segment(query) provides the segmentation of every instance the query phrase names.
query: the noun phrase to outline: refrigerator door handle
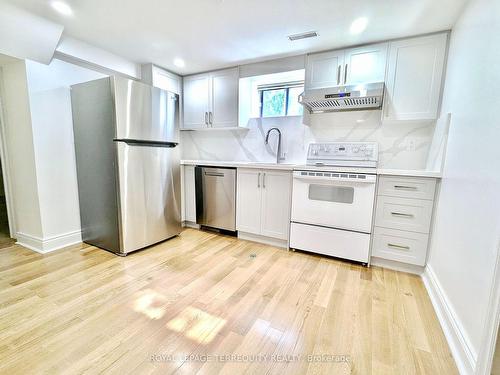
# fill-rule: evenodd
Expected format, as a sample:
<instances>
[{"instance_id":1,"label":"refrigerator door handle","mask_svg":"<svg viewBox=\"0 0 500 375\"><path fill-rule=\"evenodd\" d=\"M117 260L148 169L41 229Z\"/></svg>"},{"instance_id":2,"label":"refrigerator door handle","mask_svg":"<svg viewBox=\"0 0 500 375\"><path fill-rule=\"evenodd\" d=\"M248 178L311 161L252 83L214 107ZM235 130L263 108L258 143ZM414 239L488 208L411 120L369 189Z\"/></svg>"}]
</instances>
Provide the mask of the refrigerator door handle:
<instances>
[{"instance_id":1,"label":"refrigerator door handle","mask_svg":"<svg viewBox=\"0 0 500 375\"><path fill-rule=\"evenodd\" d=\"M143 146L148 147L146 146L158 147L162 147L173 148L178 146L179 144L178 142L174 142L154 141L143 140L131 139L114 139L115 142L121 142L125 143L129 145Z\"/></svg>"}]
</instances>

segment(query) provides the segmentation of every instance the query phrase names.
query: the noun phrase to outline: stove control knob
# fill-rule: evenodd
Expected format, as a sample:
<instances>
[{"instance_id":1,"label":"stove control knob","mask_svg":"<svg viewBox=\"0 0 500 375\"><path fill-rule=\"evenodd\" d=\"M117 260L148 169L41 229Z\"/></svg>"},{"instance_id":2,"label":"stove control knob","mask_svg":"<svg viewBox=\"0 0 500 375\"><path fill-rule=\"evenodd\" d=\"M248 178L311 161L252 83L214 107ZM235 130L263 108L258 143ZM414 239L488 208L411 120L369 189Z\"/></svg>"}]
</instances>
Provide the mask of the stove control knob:
<instances>
[{"instance_id":1,"label":"stove control knob","mask_svg":"<svg viewBox=\"0 0 500 375\"><path fill-rule=\"evenodd\" d=\"M359 152L359 148L357 147L355 147L351 150L355 153L358 153Z\"/></svg>"}]
</instances>

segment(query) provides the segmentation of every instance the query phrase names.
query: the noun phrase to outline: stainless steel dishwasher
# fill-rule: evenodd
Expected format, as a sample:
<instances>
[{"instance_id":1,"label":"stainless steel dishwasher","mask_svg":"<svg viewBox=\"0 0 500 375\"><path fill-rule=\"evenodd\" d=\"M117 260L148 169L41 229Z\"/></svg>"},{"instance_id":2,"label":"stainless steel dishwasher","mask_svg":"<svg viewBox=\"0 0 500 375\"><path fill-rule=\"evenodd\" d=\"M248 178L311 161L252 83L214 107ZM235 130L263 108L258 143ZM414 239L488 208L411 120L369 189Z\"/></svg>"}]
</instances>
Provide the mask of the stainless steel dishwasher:
<instances>
[{"instance_id":1,"label":"stainless steel dishwasher","mask_svg":"<svg viewBox=\"0 0 500 375\"><path fill-rule=\"evenodd\" d=\"M202 167L196 166L195 171L196 199L196 208L197 224L208 227L230 231L236 230L236 168Z\"/></svg>"}]
</instances>

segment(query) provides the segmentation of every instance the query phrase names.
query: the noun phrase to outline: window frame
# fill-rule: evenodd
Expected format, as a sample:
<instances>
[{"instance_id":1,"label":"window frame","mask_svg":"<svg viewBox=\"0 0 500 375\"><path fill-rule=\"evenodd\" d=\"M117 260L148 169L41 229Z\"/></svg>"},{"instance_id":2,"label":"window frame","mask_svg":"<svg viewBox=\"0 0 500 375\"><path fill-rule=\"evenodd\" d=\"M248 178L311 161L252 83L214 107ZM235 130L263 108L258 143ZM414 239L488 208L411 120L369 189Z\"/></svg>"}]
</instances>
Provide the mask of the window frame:
<instances>
[{"instance_id":1,"label":"window frame","mask_svg":"<svg viewBox=\"0 0 500 375\"><path fill-rule=\"evenodd\" d=\"M301 87L304 88L304 80L300 80L302 81L287 82L272 84L261 85L257 88L259 93L260 105L259 114L260 118L282 117L297 116L301 115L288 115L289 107L289 92L291 88ZM263 116L263 112L264 106L263 104L264 92L267 91L284 90L285 90L285 108L284 115L267 116Z\"/></svg>"}]
</instances>

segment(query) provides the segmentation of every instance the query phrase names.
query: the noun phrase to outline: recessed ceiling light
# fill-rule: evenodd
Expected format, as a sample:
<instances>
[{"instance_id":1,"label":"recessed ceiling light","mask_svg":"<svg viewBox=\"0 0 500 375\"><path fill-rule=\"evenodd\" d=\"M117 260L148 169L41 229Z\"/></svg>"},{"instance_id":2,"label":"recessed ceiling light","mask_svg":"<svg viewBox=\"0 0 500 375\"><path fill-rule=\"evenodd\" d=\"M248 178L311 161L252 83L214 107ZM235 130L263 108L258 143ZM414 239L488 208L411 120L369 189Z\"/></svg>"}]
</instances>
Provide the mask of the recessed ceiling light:
<instances>
[{"instance_id":1,"label":"recessed ceiling light","mask_svg":"<svg viewBox=\"0 0 500 375\"><path fill-rule=\"evenodd\" d=\"M368 19L365 17L360 17L353 21L350 27L350 33L353 34L359 34L363 32L366 28L368 24Z\"/></svg>"},{"instance_id":2,"label":"recessed ceiling light","mask_svg":"<svg viewBox=\"0 0 500 375\"><path fill-rule=\"evenodd\" d=\"M309 38L313 37L317 37L319 34L315 31L311 31L307 32L296 34L289 35L288 38L291 42L292 41Z\"/></svg>"},{"instance_id":3,"label":"recessed ceiling light","mask_svg":"<svg viewBox=\"0 0 500 375\"><path fill-rule=\"evenodd\" d=\"M178 68L183 68L185 65L185 63L183 59L179 58L175 58L173 62L175 66L180 67Z\"/></svg>"},{"instance_id":4,"label":"recessed ceiling light","mask_svg":"<svg viewBox=\"0 0 500 375\"><path fill-rule=\"evenodd\" d=\"M73 12L71 8L67 3L60 1L55 0L51 2L51 7L59 13L66 16L70 16L74 13Z\"/></svg>"}]
</instances>

